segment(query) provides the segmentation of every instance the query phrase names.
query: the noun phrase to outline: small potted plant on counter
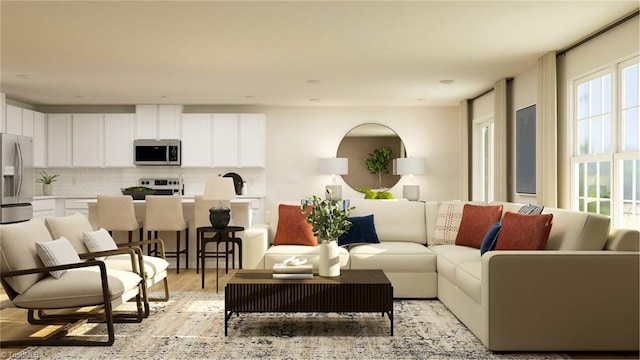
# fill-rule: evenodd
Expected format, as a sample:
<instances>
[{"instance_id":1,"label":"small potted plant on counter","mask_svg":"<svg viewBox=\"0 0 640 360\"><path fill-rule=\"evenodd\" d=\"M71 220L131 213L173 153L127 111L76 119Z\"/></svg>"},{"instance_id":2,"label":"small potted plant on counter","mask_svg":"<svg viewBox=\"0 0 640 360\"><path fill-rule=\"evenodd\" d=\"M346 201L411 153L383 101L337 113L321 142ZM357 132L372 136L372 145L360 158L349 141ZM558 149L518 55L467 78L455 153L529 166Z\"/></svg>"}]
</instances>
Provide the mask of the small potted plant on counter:
<instances>
[{"instance_id":1,"label":"small potted plant on counter","mask_svg":"<svg viewBox=\"0 0 640 360\"><path fill-rule=\"evenodd\" d=\"M40 172L40 178L35 181L43 184L43 195L48 196L52 194L52 183L58 180L55 179L60 176L58 174L52 175L48 175L45 171L41 171L43 172Z\"/></svg>"}]
</instances>

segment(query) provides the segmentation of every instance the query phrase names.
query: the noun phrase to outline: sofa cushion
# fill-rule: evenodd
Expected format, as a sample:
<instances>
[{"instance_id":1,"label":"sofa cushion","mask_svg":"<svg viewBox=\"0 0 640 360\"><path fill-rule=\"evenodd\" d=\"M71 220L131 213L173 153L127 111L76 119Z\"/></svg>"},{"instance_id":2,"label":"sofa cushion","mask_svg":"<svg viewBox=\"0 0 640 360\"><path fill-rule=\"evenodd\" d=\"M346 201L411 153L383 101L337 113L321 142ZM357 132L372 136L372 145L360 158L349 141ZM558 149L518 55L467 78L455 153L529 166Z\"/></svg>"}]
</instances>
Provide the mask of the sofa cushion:
<instances>
[{"instance_id":1,"label":"sofa cushion","mask_svg":"<svg viewBox=\"0 0 640 360\"><path fill-rule=\"evenodd\" d=\"M62 265L72 264L81 262L80 258L71 243L66 238L62 237L56 240L43 242L36 242L35 244L37 253L43 264L47 267ZM50 271L51 276L58 279L68 270L57 270L55 271Z\"/></svg>"},{"instance_id":2,"label":"sofa cushion","mask_svg":"<svg viewBox=\"0 0 640 360\"><path fill-rule=\"evenodd\" d=\"M143 260L145 272L144 277L146 279L150 279L167 270L169 263L165 259L158 257L143 255ZM104 261L108 268L109 269L117 269L125 271L132 271L131 256L128 254L121 254L106 257Z\"/></svg>"},{"instance_id":3,"label":"sofa cushion","mask_svg":"<svg viewBox=\"0 0 640 360\"><path fill-rule=\"evenodd\" d=\"M458 265L456 269L454 282L458 287L461 290L478 303L481 303L481 289L482 285L481 281L482 265L482 261L479 260L475 261L464 262Z\"/></svg>"},{"instance_id":4,"label":"sofa cushion","mask_svg":"<svg viewBox=\"0 0 640 360\"><path fill-rule=\"evenodd\" d=\"M377 235L374 222L374 214L356 217L349 217L349 221L351 222L351 226L348 231L338 238L338 246L350 246L358 244L375 243L381 243Z\"/></svg>"},{"instance_id":5,"label":"sofa cushion","mask_svg":"<svg viewBox=\"0 0 640 360\"><path fill-rule=\"evenodd\" d=\"M452 202L438 202L438 213L434 227L434 231L429 245L454 244L455 242L462 218L463 211L465 203L454 201Z\"/></svg>"},{"instance_id":6,"label":"sofa cushion","mask_svg":"<svg viewBox=\"0 0 640 360\"><path fill-rule=\"evenodd\" d=\"M438 274L443 276L455 283L456 281L456 270L459 264L481 260L481 255L478 249L470 247L453 245L451 244L432 246L429 248L438 255L437 266L437 270Z\"/></svg>"},{"instance_id":7,"label":"sofa cushion","mask_svg":"<svg viewBox=\"0 0 640 360\"><path fill-rule=\"evenodd\" d=\"M481 255L488 251L495 250L496 243L501 227L502 226L500 222L497 222L491 226L483 238L480 250Z\"/></svg>"},{"instance_id":8,"label":"sofa cushion","mask_svg":"<svg viewBox=\"0 0 640 360\"><path fill-rule=\"evenodd\" d=\"M502 221L502 226L496 244L496 250L544 250L546 246L553 221L553 214L535 215L524 215L507 211Z\"/></svg>"},{"instance_id":9,"label":"sofa cushion","mask_svg":"<svg viewBox=\"0 0 640 360\"><path fill-rule=\"evenodd\" d=\"M63 277L59 279L47 278L40 281L23 294L16 297L13 302L17 307L48 309L97 305L104 303L99 267L87 267L86 268L72 269L68 270ZM132 289L136 289L141 279L133 272L112 269L108 271L107 278L111 299L119 298Z\"/></svg>"},{"instance_id":10,"label":"sofa cushion","mask_svg":"<svg viewBox=\"0 0 640 360\"><path fill-rule=\"evenodd\" d=\"M278 224L274 240L274 245L301 245L314 246L318 245L317 239L313 234L311 225L306 221L306 217L301 211L301 206L280 204L278 207Z\"/></svg>"},{"instance_id":11,"label":"sofa cushion","mask_svg":"<svg viewBox=\"0 0 640 360\"><path fill-rule=\"evenodd\" d=\"M43 241L50 241L51 237L42 221L38 219L33 219L28 221L14 224L0 225L0 250L1 254L0 269L3 273L14 271L44 267L37 254L35 243ZM48 276L45 272L36 274L5 278L7 282L13 290L20 294L26 291L34 284L40 280Z\"/></svg>"},{"instance_id":12,"label":"sofa cushion","mask_svg":"<svg viewBox=\"0 0 640 360\"><path fill-rule=\"evenodd\" d=\"M428 248L420 244L409 242L383 242L378 244L357 245L350 249L351 265L351 269L381 269L388 272L403 273L436 273L436 255Z\"/></svg>"},{"instance_id":13,"label":"sofa cushion","mask_svg":"<svg viewBox=\"0 0 640 360\"><path fill-rule=\"evenodd\" d=\"M425 219L425 204L421 202L415 202L404 200L362 200L353 200L351 204L354 208L351 212L350 216L363 216L373 214L376 232L378 237L381 242L397 241L404 242L412 242L421 244L425 244L427 240L427 227Z\"/></svg>"},{"instance_id":14,"label":"sofa cushion","mask_svg":"<svg viewBox=\"0 0 640 360\"><path fill-rule=\"evenodd\" d=\"M461 221L455 241L456 245L470 246L471 247L480 248L484 237L490 227L498 221L500 220L502 213L502 205L481 206L470 204L465 204L463 208L463 212Z\"/></svg>"},{"instance_id":15,"label":"sofa cushion","mask_svg":"<svg viewBox=\"0 0 640 360\"><path fill-rule=\"evenodd\" d=\"M321 246L288 245L280 245L276 246L272 246L265 252L264 259L265 269L272 269L274 264L281 263L286 259L294 256L307 259L309 264L313 265L314 269L318 269L320 250ZM338 247L341 268L349 268L350 259L348 250L346 248Z\"/></svg>"}]
</instances>

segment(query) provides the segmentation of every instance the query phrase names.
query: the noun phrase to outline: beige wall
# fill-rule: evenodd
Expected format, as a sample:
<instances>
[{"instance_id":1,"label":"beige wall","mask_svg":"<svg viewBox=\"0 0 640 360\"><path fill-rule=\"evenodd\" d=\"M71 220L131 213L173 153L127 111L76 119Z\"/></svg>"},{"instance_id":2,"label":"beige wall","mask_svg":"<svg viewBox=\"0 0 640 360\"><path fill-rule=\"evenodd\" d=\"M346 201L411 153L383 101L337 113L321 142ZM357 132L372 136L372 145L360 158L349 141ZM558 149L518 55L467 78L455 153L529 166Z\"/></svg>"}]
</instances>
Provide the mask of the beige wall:
<instances>
[{"instance_id":1,"label":"beige wall","mask_svg":"<svg viewBox=\"0 0 640 360\"><path fill-rule=\"evenodd\" d=\"M388 126L398 134L404 143L408 156L426 158L426 175L414 176L414 183L421 186L421 200L458 199L464 195L460 193L462 187L459 162L462 157L461 150L464 139L460 136L462 131L458 113L458 107L412 107L408 108L388 107L318 107L314 108L290 107L264 108L267 118L267 201L290 200L296 201L311 194L322 194L325 185L331 180L329 175L318 174L318 162L320 158L335 156L339 144L344 135L355 126L365 123L377 123ZM360 198L362 194L355 192L339 178L338 183L343 185L343 198ZM407 179L403 178L390 190L397 198L402 196L402 187Z\"/></svg>"},{"instance_id":2,"label":"beige wall","mask_svg":"<svg viewBox=\"0 0 640 360\"><path fill-rule=\"evenodd\" d=\"M457 106L447 107L284 107L191 105L184 108L184 112L258 112L266 114L266 169L188 169L184 171L187 193L196 193L202 189L205 177L233 170L252 181L250 191L266 194L266 202L288 200L297 201L312 194L322 195L326 184L330 184L331 176L318 173L319 158L335 156L340 142L345 134L358 125L366 123L378 123L393 129L402 139L408 156L426 158L426 175L414 176L413 183L421 186L421 200L461 199L466 185L461 184L460 162L462 157L462 129ZM117 192L121 186L128 186L139 177L149 177L178 175L178 168L162 169L133 168L129 169L57 169L64 172L65 180L57 189L61 195L82 189L85 195L93 189L110 192ZM339 176L337 182L343 186L343 197L360 199L363 195L350 188ZM408 181L404 177L390 191L399 199L402 195L402 186ZM71 107L58 108L50 107L45 110L53 112L82 112ZM82 187L71 183L73 177ZM108 187L99 186L104 181L108 182Z\"/></svg>"}]
</instances>

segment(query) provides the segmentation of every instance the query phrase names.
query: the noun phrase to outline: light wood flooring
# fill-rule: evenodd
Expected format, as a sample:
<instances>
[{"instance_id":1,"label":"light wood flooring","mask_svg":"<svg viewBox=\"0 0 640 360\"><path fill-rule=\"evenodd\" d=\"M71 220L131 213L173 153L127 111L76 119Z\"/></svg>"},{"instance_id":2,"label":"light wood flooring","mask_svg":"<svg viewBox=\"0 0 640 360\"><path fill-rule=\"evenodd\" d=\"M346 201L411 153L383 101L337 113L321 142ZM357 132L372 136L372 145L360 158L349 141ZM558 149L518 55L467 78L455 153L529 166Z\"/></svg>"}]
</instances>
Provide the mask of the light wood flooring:
<instances>
[{"instance_id":1,"label":"light wood flooring","mask_svg":"<svg viewBox=\"0 0 640 360\"><path fill-rule=\"evenodd\" d=\"M28 324L26 317L27 310L18 309L14 308L3 290L0 286L0 338L6 339L22 338L30 336L42 336L48 334L58 328L55 326L40 326ZM197 289L201 289L201 275L195 273L195 269L186 270L182 269L178 275L173 268L169 273L169 283L171 291L181 291ZM639 353L570 353L571 359L639 359ZM215 269L207 269L205 289L201 291L216 292L216 273ZM0 351L0 360L10 359L23 348L2 348ZM226 282L236 271L230 269L228 274L225 274L224 269L220 269L220 279L219 288L221 292ZM150 290L162 290L161 285L157 284Z\"/></svg>"}]
</instances>

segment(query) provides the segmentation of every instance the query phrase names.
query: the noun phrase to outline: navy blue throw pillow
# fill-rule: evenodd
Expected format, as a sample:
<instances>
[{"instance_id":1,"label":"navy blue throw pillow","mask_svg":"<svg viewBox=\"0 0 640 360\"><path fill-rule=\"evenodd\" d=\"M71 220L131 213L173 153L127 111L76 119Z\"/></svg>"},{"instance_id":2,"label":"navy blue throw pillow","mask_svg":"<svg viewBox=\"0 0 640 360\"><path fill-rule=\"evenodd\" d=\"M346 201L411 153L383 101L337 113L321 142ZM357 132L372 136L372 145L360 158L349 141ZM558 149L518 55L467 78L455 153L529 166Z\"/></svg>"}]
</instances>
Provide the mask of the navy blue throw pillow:
<instances>
[{"instance_id":1,"label":"navy blue throw pillow","mask_svg":"<svg viewBox=\"0 0 640 360\"><path fill-rule=\"evenodd\" d=\"M376 232L374 224L374 215L369 215L358 217L348 217L352 224L349 230L338 238L338 246L347 246L359 244L374 243L380 243L379 239Z\"/></svg>"},{"instance_id":2,"label":"navy blue throw pillow","mask_svg":"<svg viewBox=\"0 0 640 360\"><path fill-rule=\"evenodd\" d=\"M501 223L497 222L491 226L485 235L482 241L480 249L481 255L488 251L494 250L496 245L496 241L501 228Z\"/></svg>"}]
</instances>

